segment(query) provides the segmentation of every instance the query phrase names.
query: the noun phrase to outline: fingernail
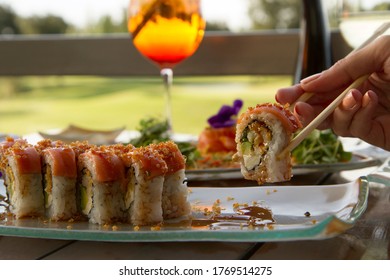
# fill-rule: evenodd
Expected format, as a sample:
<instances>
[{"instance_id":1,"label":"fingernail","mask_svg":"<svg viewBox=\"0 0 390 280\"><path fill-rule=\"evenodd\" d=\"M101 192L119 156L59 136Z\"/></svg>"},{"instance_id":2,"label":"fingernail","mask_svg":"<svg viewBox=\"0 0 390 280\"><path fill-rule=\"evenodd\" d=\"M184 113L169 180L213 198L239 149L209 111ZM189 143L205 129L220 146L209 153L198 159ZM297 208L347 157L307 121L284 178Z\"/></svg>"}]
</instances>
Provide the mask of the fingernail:
<instances>
[{"instance_id":1,"label":"fingernail","mask_svg":"<svg viewBox=\"0 0 390 280\"><path fill-rule=\"evenodd\" d=\"M362 103L362 107L364 108L368 106L371 102L372 94L374 94L370 91L369 91L365 93L363 97Z\"/></svg>"},{"instance_id":2,"label":"fingernail","mask_svg":"<svg viewBox=\"0 0 390 280\"><path fill-rule=\"evenodd\" d=\"M349 91L349 92L345 98L344 99L342 104L344 108L344 109L349 110L353 109L356 105L357 104L352 91Z\"/></svg>"},{"instance_id":3,"label":"fingernail","mask_svg":"<svg viewBox=\"0 0 390 280\"><path fill-rule=\"evenodd\" d=\"M322 73L318 73L313 75L312 75L301 80L300 83L306 84L310 82L315 80L320 77Z\"/></svg>"}]
</instances>

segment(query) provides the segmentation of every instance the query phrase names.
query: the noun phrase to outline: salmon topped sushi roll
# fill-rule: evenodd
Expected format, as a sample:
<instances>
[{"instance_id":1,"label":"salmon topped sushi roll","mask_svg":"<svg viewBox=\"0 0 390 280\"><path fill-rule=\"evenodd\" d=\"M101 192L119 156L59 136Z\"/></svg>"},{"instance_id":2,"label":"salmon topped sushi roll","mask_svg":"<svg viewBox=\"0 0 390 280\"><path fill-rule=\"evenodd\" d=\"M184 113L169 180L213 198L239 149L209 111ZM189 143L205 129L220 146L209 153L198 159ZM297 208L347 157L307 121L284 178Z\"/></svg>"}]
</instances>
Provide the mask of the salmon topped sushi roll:
<instances>
[{"instance_id":1,"label":"salmon topped sushi roll","mask_svg":"<svg viewBox=\"0 0 390 280\"><path fill-rule=\"evenodd\" d=\"M168 170L167 165L159 153L152 149L145 147L137 148L122 156L122 158L128 170L127 174L128 178L127 182L126 203L129 213L128 218L131 223L138 226L157 224L163 222L162 197L164 178L165 175Z\"/></svg>"},{"instance_id":2,"label":"salmon topped sushi roll","mask_svg":"<svg viewBox=\"0 0 390 280\"><path fill-rule=\"evenodd\" d=\"M125 213L124 201L125 185L125 167L121 159L113 152L104 148L92 148L79 155L78 162L79 181L78 184L78 195L79 207L82 213L88 217L90 222L100 224L111 223L123 220Z\"/></svg>"},{"instance_id":3,"label":"salmon topped sushi roll","mask_svg":"<svg viewBox=\"0 0 390 280\"><path fill-rule=\"evenodd\" d=\"M46 214L51 220L65 220L71 218L77 214L76 199L76 191L77 173L76 158L74 150L61 142L53 142L49 140L42 140L37 145L37 149L41 151L42 159L43 184Z\"/></svg>"},{"instance_id":4,"label":"salmon topped sushi roll","mask_svg":"<svg viewBox=\"0 0 390 280\"><path fill-rule=\"evenodd\" d=\"M274 104L266 103L251 107L238 118L236 129L236 136L237 152L233 158L240 162L242 175L247 179L257 181L259 185L267 183L286 181L291 179L292 173L291 157L290 153L281 154L290 142L293 134L301 125L294 115L285 107L277 103Z\"/></svg>"},{"instance_id":5,"label":"salmon topped sushi roll","mask_svg":"<svg viewBox=\"0 0 390 280\"><path fill-rule=\"evenodd\" d=\"M168 170L165 175L163 187L162 199L163 219L168 219L181 217L190 214L191 209L190 204L187 200L188 190L185 180L185 159L178 147L173 141L165 142L151 145L151 147L160 154L167 165Z\"/></svg>"},{"instance_id":6,"label":"salmon topped sushi roll","mask_svg":"<svg viewBox=\"0 0 390 280\"><path fill-rule=\"evenodd\" d=\"M2 146L1 167L3 173L4 171L4 182L10 206L9 208L11 212L17 219L25 217L40 216L44 215L44 205L41 170L41 156L33 146L24 141L15 141L14 143Z\"/></svg>"}]
</instances>

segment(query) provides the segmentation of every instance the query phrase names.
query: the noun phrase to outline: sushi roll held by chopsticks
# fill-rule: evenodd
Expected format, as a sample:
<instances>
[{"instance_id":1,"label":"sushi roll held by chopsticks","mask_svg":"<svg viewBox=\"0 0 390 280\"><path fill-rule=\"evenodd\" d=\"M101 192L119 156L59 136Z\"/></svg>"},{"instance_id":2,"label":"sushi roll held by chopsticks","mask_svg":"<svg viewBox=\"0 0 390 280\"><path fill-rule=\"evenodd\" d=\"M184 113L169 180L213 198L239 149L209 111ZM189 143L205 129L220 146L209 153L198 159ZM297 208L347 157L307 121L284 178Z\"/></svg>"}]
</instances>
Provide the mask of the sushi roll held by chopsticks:
<instances>
[{"instance_id":1,"label":"sushi roll held by chopsticks","mask_svg":"<svg viewBox=\"0 0 390 280\"><path fill-rule=\"evenodd\" d=\"M236 128L236 136L237 152L232 159L240 162L241 168L241 172L245 179L257 181L259 185L290 180L292 176L291 156L290 152L286 153L282 153L291 141L293 133L301 127L300 123L287 107L277 104L266 103L249 108L238 118Z\"/></svg>"}]
</instances>

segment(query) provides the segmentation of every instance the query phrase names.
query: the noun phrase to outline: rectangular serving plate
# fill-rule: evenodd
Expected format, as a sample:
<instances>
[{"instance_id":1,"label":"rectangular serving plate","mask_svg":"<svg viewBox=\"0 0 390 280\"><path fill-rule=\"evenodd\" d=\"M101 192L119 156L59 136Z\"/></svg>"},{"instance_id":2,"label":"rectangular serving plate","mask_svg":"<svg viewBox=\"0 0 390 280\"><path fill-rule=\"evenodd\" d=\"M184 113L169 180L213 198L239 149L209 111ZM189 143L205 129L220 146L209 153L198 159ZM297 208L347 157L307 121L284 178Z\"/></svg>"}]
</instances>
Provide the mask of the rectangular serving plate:
<instances>
[{"instance_id":1,"label":"rectangular serving plate","mask_svg":"<svg viewBox=\"0 0 390 280\"><path fill-rule=\"evenodd\" d=\"M368 180L363 177L356 181L338 185L288 186L275 186L269 187L263 186L218 188L212 187L190 188L189 197L192 207L191 219L179 219L167 221L159 228L147 226L138 228L126 224L106 225L97 225L86 222L54 222L43 219L33 218L16 220L6 215L4 219L0 220L0 235L40 238L121 242L213 241L252 242L326 239L342 233L353 226L356 221L362 214L366 208L368 195ZM275 221L272 225L258 226L249 226L245 223L210 223L210 217L205 215L205 210L210 210L217 201L223 215L235 215L234 204L260 205L271 210ZM2 181L0 181L0 194L5 195L5 189ZM1 211L5 211L4 206Z\"/></svg>"}]
</instances>

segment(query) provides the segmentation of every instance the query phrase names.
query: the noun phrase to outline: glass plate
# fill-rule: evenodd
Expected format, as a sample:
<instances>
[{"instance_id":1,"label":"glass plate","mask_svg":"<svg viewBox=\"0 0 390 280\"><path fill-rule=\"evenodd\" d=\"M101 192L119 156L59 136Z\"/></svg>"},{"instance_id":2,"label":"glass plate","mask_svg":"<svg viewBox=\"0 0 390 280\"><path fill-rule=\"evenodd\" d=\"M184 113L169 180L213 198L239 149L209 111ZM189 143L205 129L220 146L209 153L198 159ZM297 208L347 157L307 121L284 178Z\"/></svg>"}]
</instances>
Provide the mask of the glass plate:
<instances>
[{"instance_id":1,"label":"glass plate","mask_svg":"<svg viewBox=\"0 0 390 280\"><path fill-rule=\"evenodd\" d=\"M237 241L242 242L252 241L257 242L268 241L322 239L331 237L341 233L353 226L355 222L362 214L366 208L368 193L368 180L363 177L356 181L344 184L319 186L283 186L261 187L211 188L191 188L189 199L193 207L192 220L169 220L158 230L152 227L142 227L135 231L133 226L121 224L114 226L100 226L84 222L52 222L39 219L25 219L17 220L6 218L0 221L0 235L61 239L124 242L140 242L149 241L153 242L174 241ZM209 217L205 217L205 208L210 210L217 201L222 210L221 215L228 217L235 215L234 204L240 204L259 205L272 211L275 223L261 226L248 226L248 222L228 220L217 222L212 222ZM4 187L1 183L0 190L4 195Z\"/></svg>"},{"instance_id":2,"label":"glass plate","mask_svg":"<svg viewBox=\"0 0 390 280\"><path fill-rule=\"evenodd\" d=\"M359 169L368 167L380 165L381 163L380 159L370 157L354 153L351 161L344 163L320 164L301 164L295 165L292 169L293 175L302 175L317 172L328 173L344 171L349 170ZM239 168L211 168L209 169L202 169L186 170L186 176L189 181L208 181L212 180L235 179L244 179Z\"/></svg>"}]
</instances>

